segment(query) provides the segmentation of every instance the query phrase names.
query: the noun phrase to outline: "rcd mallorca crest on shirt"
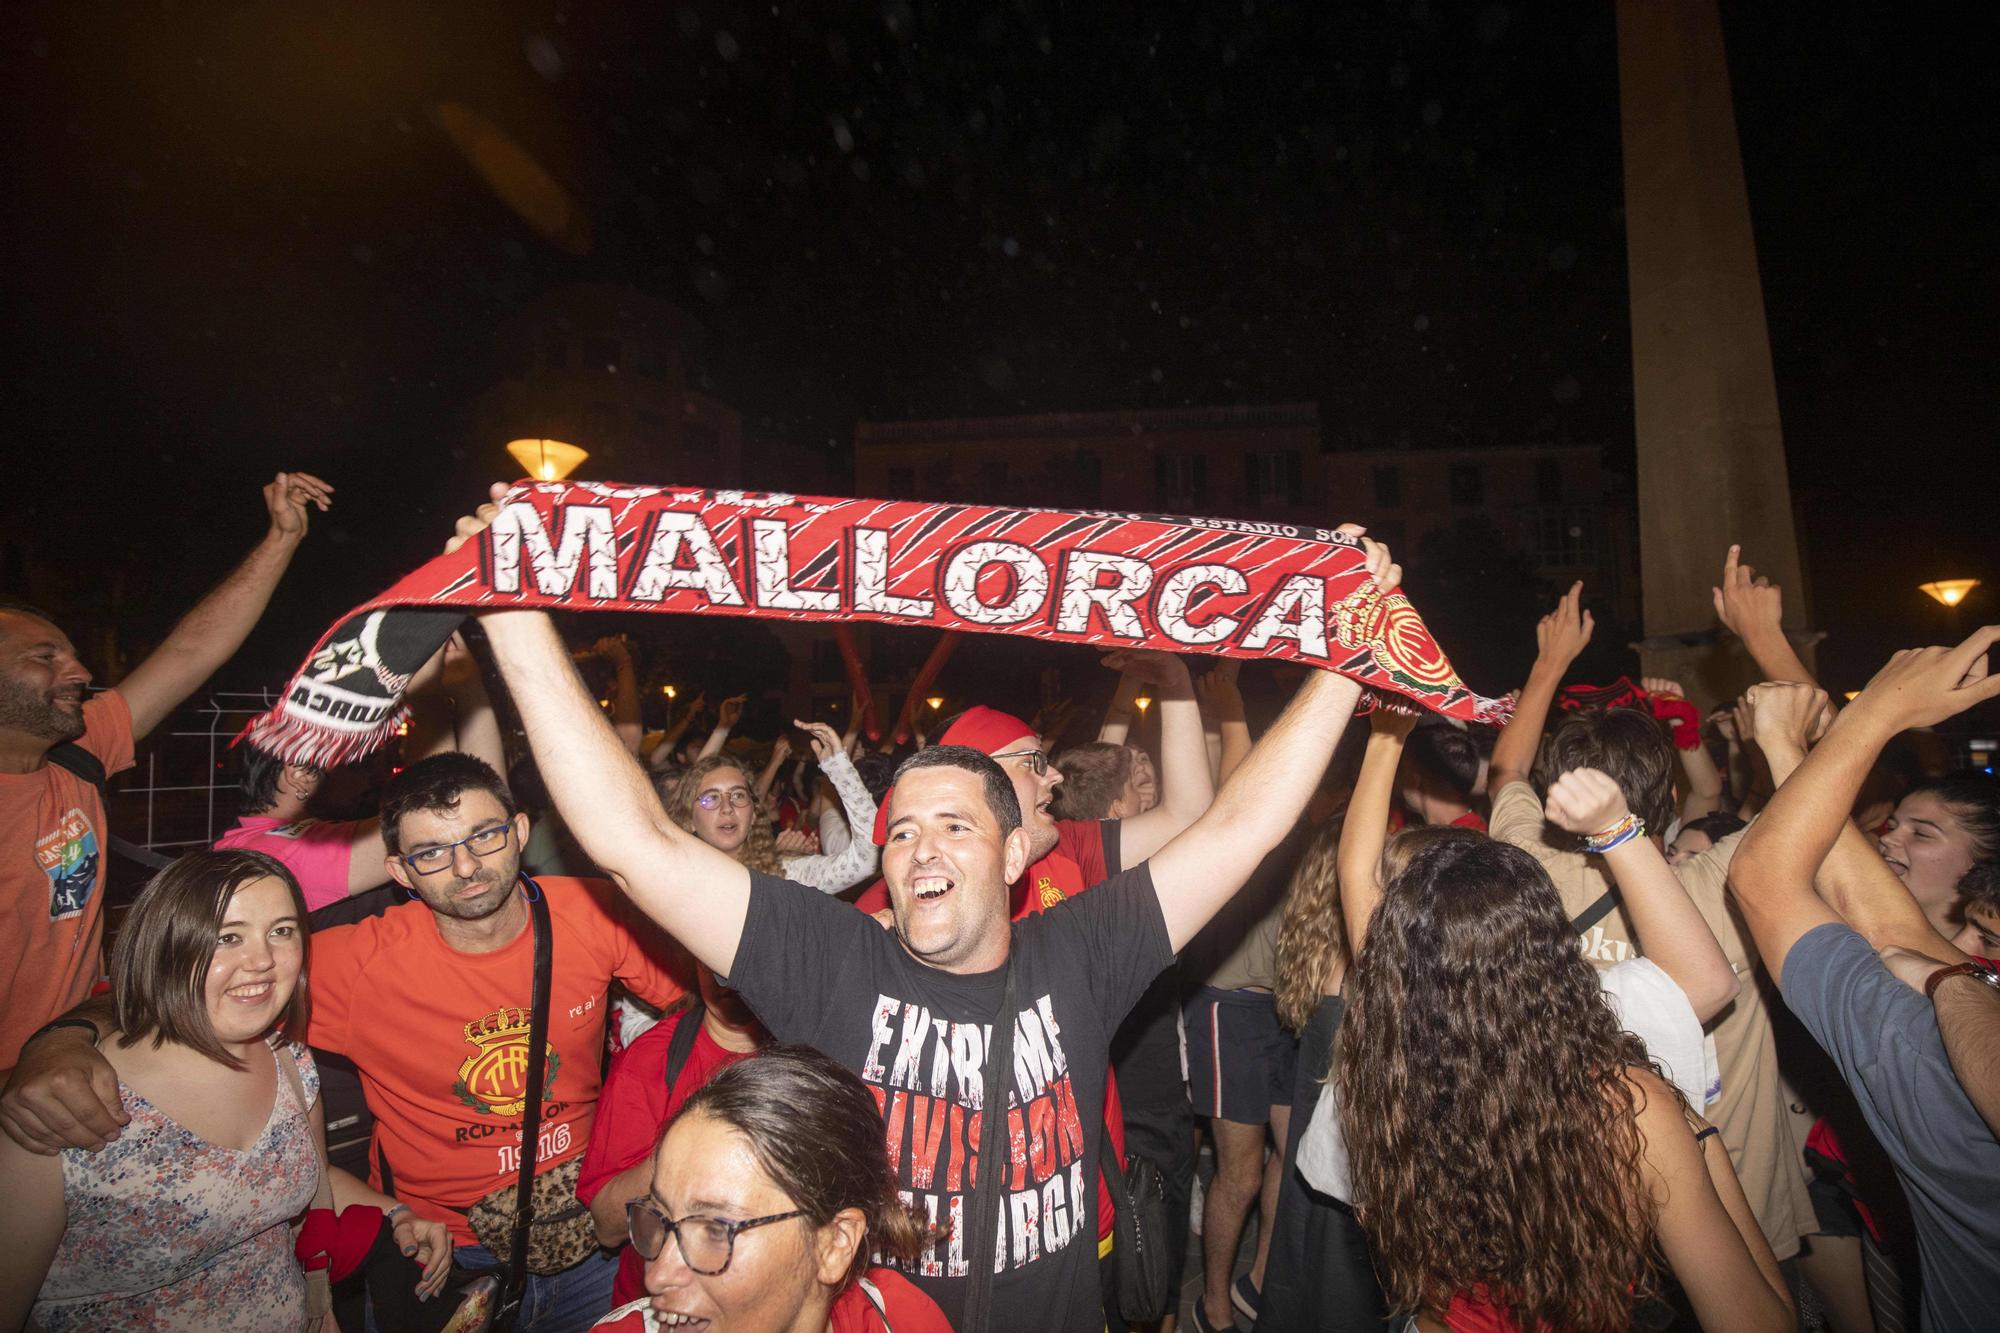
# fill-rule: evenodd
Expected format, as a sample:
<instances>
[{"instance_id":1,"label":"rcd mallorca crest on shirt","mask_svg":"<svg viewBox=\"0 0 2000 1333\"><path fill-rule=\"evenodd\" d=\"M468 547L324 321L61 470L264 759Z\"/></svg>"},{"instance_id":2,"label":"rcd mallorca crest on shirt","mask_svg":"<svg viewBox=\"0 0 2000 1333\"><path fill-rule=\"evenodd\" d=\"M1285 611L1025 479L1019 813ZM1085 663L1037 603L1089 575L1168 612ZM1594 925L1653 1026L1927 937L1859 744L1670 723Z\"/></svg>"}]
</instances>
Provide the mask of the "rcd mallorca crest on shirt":
<instances>
[{"instance_id":1,"label":"rcd mallorca crest on shirt","mask_svg":"<svg viewBox=\"0 0 2000 1333\"><path fill-rule=\"evenodd\" d=\"M94 828L81 808L72 807L63 814L55 829L38 837L34 846L36 862L51 881L49 920L60 920L83 912L95 888L100 858L100 849Z\"/></svg>"},{"instance_id":2,"label":"rcd mallorca crest on shirt","mask_svg":"<svg viewBox=\"0 0 2000 1333\"><path fill-rule=\"evenodd\" d=\"M460 1101L479 1113L505 1117L522 1115L526 1104L531 1011L527 1008L510 1006L492 1012L465 1024L464 1037L475 1050L461 1063L453 1090ZM545 1090L553 1089L561 1060L552 1043L546 1045Z\"/></svg>"}]
</instances>

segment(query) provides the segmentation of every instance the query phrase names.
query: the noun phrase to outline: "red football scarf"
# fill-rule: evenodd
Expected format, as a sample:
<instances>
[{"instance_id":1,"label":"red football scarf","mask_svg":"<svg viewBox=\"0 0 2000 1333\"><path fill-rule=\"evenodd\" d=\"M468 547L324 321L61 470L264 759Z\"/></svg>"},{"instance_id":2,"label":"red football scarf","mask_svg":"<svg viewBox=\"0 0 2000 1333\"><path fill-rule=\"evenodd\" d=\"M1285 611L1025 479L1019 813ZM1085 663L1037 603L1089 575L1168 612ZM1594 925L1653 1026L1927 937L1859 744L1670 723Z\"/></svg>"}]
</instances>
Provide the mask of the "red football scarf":
<instances>
[{"instance_id":1,"label":"red football scarf","mask_svg":"<svg viewBox=\"0 0 2000 1333\"><path fill-rule=\"evenodd\" d=\"M365 755L394 735L408 680L466 614L503 607L717 614L840 623L853 620L1035 637L1053 642L1292 660L1331 670L1464 721L1499 721L1506 708L1467 689L1403 594L1382 595L1366 575L1360 541L1331 531L1261 523L576 482L521 482L509 491L493 524L479 539L429 562L342 619L320 642L274 709L246 729L250 742L288 761L326 766Z\"/></svg>"}]
</instances>

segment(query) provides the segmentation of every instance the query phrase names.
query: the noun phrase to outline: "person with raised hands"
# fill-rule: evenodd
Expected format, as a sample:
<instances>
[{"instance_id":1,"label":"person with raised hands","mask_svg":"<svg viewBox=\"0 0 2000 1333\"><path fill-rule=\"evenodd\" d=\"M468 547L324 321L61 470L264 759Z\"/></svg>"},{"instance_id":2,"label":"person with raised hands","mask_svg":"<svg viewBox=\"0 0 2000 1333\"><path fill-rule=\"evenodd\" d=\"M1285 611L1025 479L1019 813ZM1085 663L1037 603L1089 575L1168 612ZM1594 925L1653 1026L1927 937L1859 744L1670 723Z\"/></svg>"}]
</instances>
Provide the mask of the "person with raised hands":
<instances>
[{"instance_id":1,"label":"person with raised hands","mask_svg":"<svg viewBox=\"0 0 2000 1333\"><path fill-rule=\"evenodd\" d=\"M1774 768L1802 754L1759 820L1747 830L1729 873L1736 902L1789 1006L1835 1062L1906 1188L1921 1255L1924 1329L1983 1327L2000 1284L2000 1148L1993 1126L2000 1087L2000 1015L1992 988L2000 980L1937 933L1914 900L1846 816L1881 748L1904 729L1935 724L2000 694L2000 675L1989 674L1987 656L2000 631L1989 625L1956 646L1899 651L1805 753L1828 708L1823 692L1801 683L1766 684L1753 691L1767 755L1787 736L1793 749L1773 759Z\"/></svg>"},{"instance_id":2,"label":"person with raised hands","mask_svg":"<svg viewBox=\"0 0 2000 1333\"><path fill-rule=\"evenodd\" d=\"M1573 833L1549 824L1532 780L1548 791L1569 771L1592 768L1614 779L1629 812L1643 822L1641 837L1661 856L1662 838L1672 818L1673 748L1654 717L1629 708L1569 715L1551 734L1538 761L1540 728L1565 673L1590 640L1594 625L1578 584L1537 627L1538 655L1512 720L1496 742L1489 781L1492 792L1492 836L1529 852L1546 870L1567 910L1586 958L1602 969L1637 956L1639 931L1616 864ZM1720 1082L1704 1081L1715 1097L1703 1110L1718 1128L1768 1243L1781 1262L1793 1259L1816 1224L1800 1161L1802 1146L1778 1072L1777 1043L1764 993L1756 981L1757 953L1728 907L1725 876L1739 838L1731 835L1671 870L1718 944L1739 981L1735 996L1718 1014L1704 1013ZM1628 866L1638 849L1628 849L1622 858Z\"/></svg>"},{"instance_id":3,"label":"person with raised hands","mask_svg":"<svg viewBox=\"0 0 2000 1333\"><path fill-rule=\"evenodd\" d=\"M1097 1267L1096 1171L1103 1155L1103 1099L1111 1033L1150 981L1241 885L1302 812L1359 696L1359 686L1339 674L1316 671L1200 819L1139 862L1082 894L1018 922L1010 920L1009 887L1032 859L1016 783L992 756L964 745L935 745L904 761L887 802L884 866L896 918L893 931L805 886L754 873L674 824L581 685L546 614L497 610L482 620L549 786L585 848L637 905L738 992L778 1040L811 1043L857 1073L880 1099L898 1187L952 1238L926 1247L906 1271L958 1324L1001 1329L1102 1330L1105 1317ZM1401 580L1385 549L1369 546L1368 572L1386 592ZM459 526L467 539L491 522L491 507ZM1205 772L1196 717L1192 747Z\"/></svg>"}]
</instances>

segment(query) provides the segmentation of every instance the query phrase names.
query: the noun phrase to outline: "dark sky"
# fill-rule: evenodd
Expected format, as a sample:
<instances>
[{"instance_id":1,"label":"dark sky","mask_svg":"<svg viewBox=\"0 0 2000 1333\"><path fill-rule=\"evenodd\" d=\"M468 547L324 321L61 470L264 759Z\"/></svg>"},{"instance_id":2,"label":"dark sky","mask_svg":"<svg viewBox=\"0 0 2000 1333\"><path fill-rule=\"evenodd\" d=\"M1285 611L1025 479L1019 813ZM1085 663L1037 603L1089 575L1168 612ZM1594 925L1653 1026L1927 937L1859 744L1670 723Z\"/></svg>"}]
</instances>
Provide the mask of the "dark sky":
<instances>
[{"instance_id":1,"label":"dark sky","mask_svg":"<svg viewBox=\"0 0 2000 1333\"><path fill-rule=\"evenodd\" d=\"M9 6L0 21L9 142L5 383L16 479L0 521L60 536L83 571L122 561L133 615L163 614L256 534L252 488L280 466L314 469L344 488L338 512L303 561L297 613L316 627L434 547L465 498L451 484L466 404L490 376L489 330L533 294L569 280L622 281L685 305L709 330L705 369L718 394L779 435L845 450L856 418L1314 399L1334 447L1565 440L1629 449L1632 424L1612 7L1608 4L910 4L426 4ZM1992 238L2000 177L1984 31L1873 7L1727 4L1725 20L1790 458L1822 620L1851 640L1906 611L1908 575L1958 563L1993 580ZM500 126L565 185L591 222L590 252L566 254L505 209L437 128L435 107L460 102Z\"/></svg>"}]
</instances>

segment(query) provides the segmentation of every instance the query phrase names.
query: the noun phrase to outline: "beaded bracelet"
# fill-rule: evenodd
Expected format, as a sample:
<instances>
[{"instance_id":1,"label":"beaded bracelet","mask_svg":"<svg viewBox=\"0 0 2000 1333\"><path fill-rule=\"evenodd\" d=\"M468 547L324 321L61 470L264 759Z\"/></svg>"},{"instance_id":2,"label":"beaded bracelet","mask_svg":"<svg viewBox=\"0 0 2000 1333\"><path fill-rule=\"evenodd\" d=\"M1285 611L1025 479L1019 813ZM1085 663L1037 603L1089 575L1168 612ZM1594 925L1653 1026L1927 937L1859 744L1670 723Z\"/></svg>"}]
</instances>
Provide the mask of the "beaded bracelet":
<instances>
[{"instance_id":1,"label":"beaded bracelet","mask_svg":"<svg viewBox=\"0 0 2000 1333\"><path fill-rule=\"evenodd\" d=\"M1608 828L1582 839L1585 851L1592 854L1601 854L1645 835L1645 825L1637 815L1629 813Z\"/></svg>"}]
</instances>

